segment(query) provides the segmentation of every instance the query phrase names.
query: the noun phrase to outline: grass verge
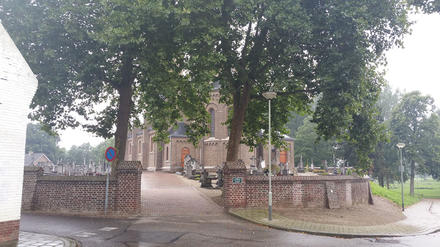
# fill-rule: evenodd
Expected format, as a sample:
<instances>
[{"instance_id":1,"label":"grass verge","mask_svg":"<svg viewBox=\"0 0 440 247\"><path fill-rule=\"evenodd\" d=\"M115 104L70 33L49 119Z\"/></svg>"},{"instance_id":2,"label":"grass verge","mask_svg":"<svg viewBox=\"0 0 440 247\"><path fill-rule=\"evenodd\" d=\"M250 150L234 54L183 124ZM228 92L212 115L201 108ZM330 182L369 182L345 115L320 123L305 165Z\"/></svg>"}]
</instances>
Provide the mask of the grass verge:
<instances>
[{"instance_id":1,"label":"grass verge","mask_svg":"<svg viewBox=\"0 0 440 247\"><path fill-rule=\"evenodd\" d=\"M401 194L400 190L389 190L373 182L370 182L371 188L373 195L375 195L383 197L388 199L395 203L399 206L401 206ZM410 196L409 193L404 193L404 202L405 206L409 206L418 202L423 198L419 195L416 194L414 197Z\"/></svg>"}]
</instances>

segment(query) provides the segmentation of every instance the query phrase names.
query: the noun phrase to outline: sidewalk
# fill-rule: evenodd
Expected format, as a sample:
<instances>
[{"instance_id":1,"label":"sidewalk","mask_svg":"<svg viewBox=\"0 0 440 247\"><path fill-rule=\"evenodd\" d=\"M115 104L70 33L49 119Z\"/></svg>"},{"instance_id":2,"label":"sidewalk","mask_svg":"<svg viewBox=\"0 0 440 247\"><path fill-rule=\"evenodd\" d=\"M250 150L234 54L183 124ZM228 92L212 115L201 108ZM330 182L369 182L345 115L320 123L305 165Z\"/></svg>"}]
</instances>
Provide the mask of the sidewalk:
<instances>
[{"instance_id":1,"label":"sidewalk","mask_svg":"<svg viewBox=\"0 0 440 247\"><path fill-rule=\"evenodd\" d=\"M407 218L403 220L393 223L381 225L367 226L352 226L315 223L290 219L273 213L273 219L269 222L267 219L267 209L254 209L250 208L244 209L230 209L229 213L240 218L259 224L269 226L273 228L290 231L303 232L323 235L349 237L396 237L422 235L432 233L440 230L440 200L424 200L406 209L404 213Z\"/></svg>"},{"instance_id":2,"label":"sidewalk","mask_svg":"<svg viewBox=\"0 0 440 247\"><path fill-rule=\"evenodd\" d=\"M55 236L42 234L33 233L20 231L18 246L19 247L37 247L35 246L42 247L74 247L78 246L76 242L72 240Z\"/></svg>"}]
</instances>

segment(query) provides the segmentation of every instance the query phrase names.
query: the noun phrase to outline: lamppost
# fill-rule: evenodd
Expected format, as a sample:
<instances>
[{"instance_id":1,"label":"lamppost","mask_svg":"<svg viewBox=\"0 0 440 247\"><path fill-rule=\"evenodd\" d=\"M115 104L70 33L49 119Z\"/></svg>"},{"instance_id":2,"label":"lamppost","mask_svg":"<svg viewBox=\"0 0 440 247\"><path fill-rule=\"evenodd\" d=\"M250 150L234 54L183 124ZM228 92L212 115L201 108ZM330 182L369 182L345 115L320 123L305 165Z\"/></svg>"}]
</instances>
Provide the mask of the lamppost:
<instances>
[{"instance_id":1,"label":"lamppost","mask_svg":"<svg viewBox=\"0 0 440 247\"><path fill-rule=\"evenodd\" d=\"M401 180L401 191L402 207L402 211L404 211L404 200L403 183L403 175L404 169L402 161L402 150L405 146L405 144L403 143L398 143L395 145L399 148L400 158L400 164Z\"/></svg>"},{"instance_id":2,"label":"lamppost","mask_svg":"<svg viewBox=\"0 0 440 247\"><path fill-rule=\"evenodd\" d=\"M271 154L272 150L271 143L271 100L275 98L276 96L276 92L269 91L262 94L268 101L268 109L269 115L268 113L269 123L269 150L268 156L269 178L269 185L268 204L268 220L271 221L272 219L272 192L271 175L272 177L271 168Z\"/></svg>"}]
</instances>

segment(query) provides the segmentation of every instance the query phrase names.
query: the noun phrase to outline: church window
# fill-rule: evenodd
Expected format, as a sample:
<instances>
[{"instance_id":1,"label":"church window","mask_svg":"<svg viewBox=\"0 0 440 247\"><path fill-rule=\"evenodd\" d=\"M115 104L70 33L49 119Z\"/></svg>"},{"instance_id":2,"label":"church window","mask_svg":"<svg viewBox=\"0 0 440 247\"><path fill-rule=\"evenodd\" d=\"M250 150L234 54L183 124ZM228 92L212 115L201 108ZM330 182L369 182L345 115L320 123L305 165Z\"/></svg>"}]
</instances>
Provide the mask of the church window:
<instances>
[{"instance_id":1,"label":"church window","mask_svg":"<svg viewBox=\"0 0 440 247\"><path fill-rule=\"evenodd\" d=\"M131 154L132 150L131 151L132 146L131 148L132 145L131 142L129 142L128 147L128 153Z\"/></svg>"},{"instance_id":2,"label":"church window","mask_svg":"<svg viewBox=\"0 0 440 247\"><path fill-rule=\"evenodd\" d=\"M169 148L167 145L166 150L166 160L169 160Z\"/></svg>"},{"instance_id":3,"label":"church window","mask_svg":"<svg viewBox=\"0 0 440 247\"><path fill-rule=\"evenodd\" d=\"M150 152L153 152L154 150L154 146L152 145L154 145L153 141L153 137L151 135L150 138L150 144L149 142L150 146Z\"/></svg>"},{"instance_id":4,"label":"church window","mask_svg":"<svg viewBox=\"0 0 440 247\"><path fill-rule=\"evenodd\" d=\"M211 132L210 135L211 137L215 137L215 112L213 108L212 108L209 110L211 118L210 128Z\"/></svg>"},{"instance_id":5,"label":"church window","mask_svg":"<svg viewBox=\"0 0 440 247\"><path fill-rule=\"evenodd\" d=\"M142 149L142 142L139 138L138 143L138 153L141 153Z\"/></svg>"}]
</instances>

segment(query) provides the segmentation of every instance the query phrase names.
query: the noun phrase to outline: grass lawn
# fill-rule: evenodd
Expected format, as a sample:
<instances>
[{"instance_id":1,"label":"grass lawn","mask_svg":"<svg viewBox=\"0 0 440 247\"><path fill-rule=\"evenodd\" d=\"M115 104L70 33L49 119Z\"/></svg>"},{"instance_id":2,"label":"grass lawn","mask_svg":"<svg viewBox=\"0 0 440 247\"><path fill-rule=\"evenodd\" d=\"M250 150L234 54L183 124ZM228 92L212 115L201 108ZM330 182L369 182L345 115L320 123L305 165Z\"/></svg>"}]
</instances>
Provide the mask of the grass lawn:
<instances>
[{"instance_id":1,"label":"grass lawn","mask_svg":"<svg viewBox=\"0 0 440 247\"><path fill-rule=\"evenodd\" d=\"M424 198L440 198L440 182L432 179L428 179L416 178L415 181L415 196L411 197L409 194L409 180L404 185L404 196L405 206L409 206L419 201ZM381 187L377 184L371 181L371 187L373 195L377 195L388 199L400 206L401 204L401 199L400 184L396 183L391 185L389 190Z\"/></svg>"},{"instance_id":2,"label":"grass lawn","mask_svg":"<svg viewBox=\"0 0 440 247\"><path fill-rule=\"evenodd\" d=\"M415 178L414 187L415 196L421 197L424 198L435 198L440 199L440 181L435 180L431 179ZM409 194L410 186L410 184L409 179L404 185L404 195ZM400 193L400 184L394 184L390 186L390 190L395 191L399 191Z\"/></svg>"}]
</instances>

